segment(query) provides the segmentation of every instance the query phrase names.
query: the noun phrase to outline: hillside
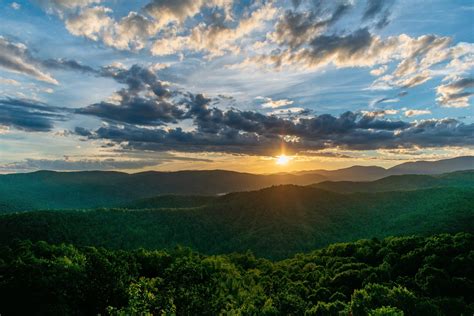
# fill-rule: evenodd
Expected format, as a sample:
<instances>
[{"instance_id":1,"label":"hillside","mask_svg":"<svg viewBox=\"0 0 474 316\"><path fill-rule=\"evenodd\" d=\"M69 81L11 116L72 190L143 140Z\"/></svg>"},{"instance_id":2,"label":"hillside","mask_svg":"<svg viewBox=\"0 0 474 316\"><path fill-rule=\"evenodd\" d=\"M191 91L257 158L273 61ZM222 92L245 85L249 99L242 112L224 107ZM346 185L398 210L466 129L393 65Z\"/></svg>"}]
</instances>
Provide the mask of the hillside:
<instances>
[{"instance_id":1,"label":"hillside","mask_svg":"<svg viewBox=\"0 0 474 316\"><path fill-rule=\"evenodd\" d=\"M313 188L287 185L249 192L235 193L215 198L205 205L193 208L133 210L57 211L43 211L0 215L0 244L7 244L17 239L43 240L54 243L65 242L80 245L92 245L118 249L132 249L142 247L153 249L169 248L179 244L191 247L205 253L224 253L251 250L259 255L271 258L282 258L300 251L306 251L335 242L394 235L423 234L464 231L474 231L474 188L444 188L410 191L370 193L341 194Z\"/></svg>"},{"instance_id":2,"label":"hillside","mask_svg":"<svg viewBox=\"0 0 474 316\"><path fill-rule=\"evenodd\" d=\"M44 171L32 173L0 175L0 211L5 212L38 209L83 209L123 205L136 200L154 197L158 195L176 194L181 195L214 195L238 191L256 190L274 185L285 184L307 185L325 180L325 177L318 175L259 175L219 170L205 171L149 172L131 174L116 172L91 171L87 172L58 172Z\"/></svg>"},{"instance_id":3,"label":"hillside","mask_svg":"<svg viewBox=\"0 0 474 316\"><path fill-rule=\"evenodd\" d=\"M391 176L369 182L335 181L325 181L312 185L313 187L342 193L363 192L380 192L389 191L412 190L442 187L474 187L474 171L459 171L451 173L438 175L405 175Z\"/></svg>"}]
</instances>

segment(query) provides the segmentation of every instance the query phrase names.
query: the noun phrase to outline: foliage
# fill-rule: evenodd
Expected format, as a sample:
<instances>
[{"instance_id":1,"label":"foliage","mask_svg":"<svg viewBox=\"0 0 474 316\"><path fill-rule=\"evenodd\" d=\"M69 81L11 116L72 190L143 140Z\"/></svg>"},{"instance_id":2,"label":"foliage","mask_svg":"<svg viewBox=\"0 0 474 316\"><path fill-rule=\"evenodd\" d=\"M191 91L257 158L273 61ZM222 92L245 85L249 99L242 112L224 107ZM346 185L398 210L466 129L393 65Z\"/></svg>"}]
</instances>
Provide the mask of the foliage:
<instances>
[{"instance_id":1,"label":"foliage","mask_svg":"<svg viewBox=\"0 0 474 316\"><path fill-rule=\"evenodd\" d=\"M103 209L87 211L41 211L0 215L0 245L7 245L16 239L44 240L51 243L70 243L81 246L99 246L111 249L134 249L140 247L151 249L172 248L179 244L207 254L217 254L251 250L257 255L273 259L286 258L298 252L304 252L333 243L375 237L380 238L396 235L418 234L427 235L462 231L474 232L474 189L444 188L398 192L340 194L307 187L279 186L258 191L235 193L216 198L208 198L208 205L193 208L153 209L132 210L128 209ZM181 199L183 204L204 202L197 197L167 197L159 202L151 199L139 202L140 207L152 207L157 204L176 205ZM428 275L436 271L426 271L418 277L425 279L425 286L435 292L437 285L429 280ZM350 271L333 282L361 282ZM361 248L358 256L369 256L368 249ZM414 254L409 260L418 260Z\"/></svg>"},{"instance_id":2,"label":"foliage","mask_svg":"<svg viewBox=\"0 0 474 316\"><path fill-rule=\"evenodd\" d=\"M0 311L1 315L89 315L93 314L130 315L220 315L371 315L375 316L426 315L471 315L474 311L474 236L468 233L459 233L454 235L444 234L427 237L390 237L383 240L374 239L331 245L325 248L276 262L256 257L249 252L212 256L203 255L186 248L178 247L170 251L152 251L141 249L128 251L66 245L52 245L42 242L19 241L0 250L0 296L2 300Z\"/></svg>"}]
</instances>

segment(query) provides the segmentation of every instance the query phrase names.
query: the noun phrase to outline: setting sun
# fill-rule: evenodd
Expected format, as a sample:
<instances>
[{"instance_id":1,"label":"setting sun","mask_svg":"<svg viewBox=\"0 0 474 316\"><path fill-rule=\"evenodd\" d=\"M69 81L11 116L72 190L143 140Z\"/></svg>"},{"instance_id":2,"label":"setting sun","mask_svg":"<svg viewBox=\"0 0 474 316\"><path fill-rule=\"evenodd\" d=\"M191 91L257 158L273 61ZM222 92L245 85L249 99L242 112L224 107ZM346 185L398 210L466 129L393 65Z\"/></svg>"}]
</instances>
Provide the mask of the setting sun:
<instances>
[{"instance_id":1,"label":"setting sun","mask_svg":"<svg viewBox=\"0 0 474 316\"><path fill-rule=\"evenodd\" d=\"M276 164L281 165L287 165L290 160L290 158L288 156L284 155L279 155L281 156L277 156Z\"/></svg>"}]
</instances>

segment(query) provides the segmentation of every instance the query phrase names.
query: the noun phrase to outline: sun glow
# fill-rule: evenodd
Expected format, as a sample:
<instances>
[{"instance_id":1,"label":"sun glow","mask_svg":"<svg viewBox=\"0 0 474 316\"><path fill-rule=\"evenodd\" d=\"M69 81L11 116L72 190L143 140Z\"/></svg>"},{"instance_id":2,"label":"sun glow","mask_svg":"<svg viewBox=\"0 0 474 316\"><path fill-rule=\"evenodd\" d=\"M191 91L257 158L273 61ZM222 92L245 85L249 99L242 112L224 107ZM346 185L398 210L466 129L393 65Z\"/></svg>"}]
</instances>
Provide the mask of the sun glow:
<instances>
[{"instance_id":1,"label":"sun glow","mask_svg":"<svg viewBox=\"0 0 474 316\"><path fill-rule=\"evenodd\" d=\"M289 163L290 159L288 156L284 155L279 155L281 156L277 156L276 163L278 165L287 165Z\"/></svg>"}]
</instances>

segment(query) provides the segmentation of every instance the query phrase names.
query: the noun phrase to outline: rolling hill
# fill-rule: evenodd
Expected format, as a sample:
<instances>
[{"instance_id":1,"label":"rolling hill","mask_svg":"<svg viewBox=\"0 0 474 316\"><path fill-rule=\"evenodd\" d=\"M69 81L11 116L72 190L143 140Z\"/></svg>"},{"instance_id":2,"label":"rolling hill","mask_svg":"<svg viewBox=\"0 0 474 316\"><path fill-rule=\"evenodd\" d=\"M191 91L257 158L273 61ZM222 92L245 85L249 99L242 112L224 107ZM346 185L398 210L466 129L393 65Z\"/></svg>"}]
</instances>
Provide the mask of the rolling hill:
<instances>
[{"instance_id":1,"label":"rolling hill","mask_svg":"<svg viewBox=\"0 0 474 316\"><path fill-rule=\"evenodd\" d=\"M170 248L180 244L210 254L251 250L259 255L271 258L282 258L300 251L306 251L332 243L367 238L414 234L428 234L448 232L473 231L474 211L474 188L439 188L411 191L342 194L309 187L286 185L248 192L234 193L219 197L210 198L208 203L194 208L152 209L142 210L108 209L85 211L40 211L0 215L0 244L6 245L16 239L44 240L53 243L67 242L77 245L91 245L117 249L132 249L142 247L150 249Z\"/></svg>"}]
</instances>

